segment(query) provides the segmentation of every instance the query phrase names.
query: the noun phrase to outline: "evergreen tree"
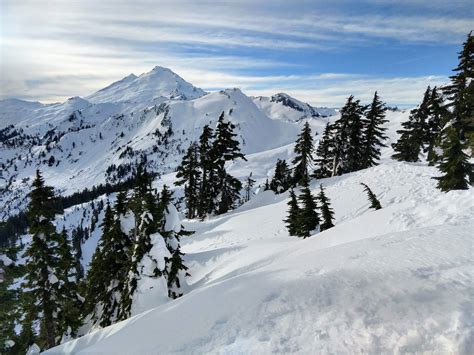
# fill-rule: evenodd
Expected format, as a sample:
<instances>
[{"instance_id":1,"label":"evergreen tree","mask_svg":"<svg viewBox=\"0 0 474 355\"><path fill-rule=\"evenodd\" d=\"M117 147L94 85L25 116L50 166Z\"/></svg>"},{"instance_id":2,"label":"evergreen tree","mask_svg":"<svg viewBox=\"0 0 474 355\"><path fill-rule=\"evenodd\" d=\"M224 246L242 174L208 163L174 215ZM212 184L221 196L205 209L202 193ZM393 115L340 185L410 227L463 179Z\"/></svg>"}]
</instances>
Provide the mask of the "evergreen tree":
<instances>
[{"instance_id":1,"label":"evergreen tree","mask_svg":"<svg viewBox=\"0 0 474 355\"><path fill-rule=\"evenodd\" d=\"M264 187L264 191L266 191L270 190L270 187L269 182L267 177L266 180Z\"/></svg>"},{"instance_id":2,"label":"evergreen tree","mask_svg":"<svg viewBox=\"0 0 474 355\"><path fill-rule=\"evenodd\" d=\"M333 146L334 144L333 162L332 166L333 170L331 176L338 175L359 170L363 168L363 157L364 151L363 138L363 127L362 118L365 108L361 105L359 100L357 100L351 95L340 112L341 116L334 124L334 130L335 132Z\"/></svg>"},{"instance_id":3,"label":"evergreen tree","mask_svg":"<svg viewBox=\"0 0 474 355\"><path fill-rule=\"evenodd\" d=\"M458 56L459 62L458 66L453 71L456 73L450 77L451 83L443 88L443 92L447 96L448 102L447 107L452 111L449 118L459 134L462 141L469 139L471 147L474 151L474 140L472 136L474 132L474 59L474 38L471 31L468 35L461 51Z\"/></svg>"},{"instance_id":4,"label":"evergreen tree","mask_svg":"<svg viewBox=\"0 0 474 355\"><path fill-rule=\"evenodd\" d=\"M444 117L448 116L448 112L443 104L443 97L439 94L438 90L435 86L431 92L431 96L429 102L429 117L427 125L427 148L425 149L427 152L427 159L430 163L430 165L438 161L439 157L436 151L440 144L441 136L441 131L444 124L443 123Z\"/></svg>"},{"instance_id":5,"label":"evergreen tree","mask_svg":"<svg viewBox=\"0 0 474 355\"><path fill-rule=\"evenodd\" d=\"M24 304L23 312L31 322L39 321L40 329L38 336L38 344L44 349L56 346L58 338L58 314L61 308L60 301L62 297L59 285L59 252L58 247L59 237L53 222L56 214L60 212L57 208L57 201L52 187L46 185L38 169L32 185L32 190L29 195L30 199L27 213L29 221L29 232L32 237L31 243L25 253L26 261L26 269L25 282L23 286L29 304Z\"/></svg>"},{"instance_id":6,"label":"evergreen tree","mask_svg":"<svg viewBox=\"0 0 474 355\"><path fill-rule=\"evenodd\" d=\"M188 149L186 155L184 156L180 166L178 167L176 176L178 180L174 184L178 186L185 185L184 189L187 211L187 218L191 219L196 217L199 204L200 181L201 175L199 160L199 147L196 143L192 143Z\"/></svg>"},{"instance_id":7,"label":"evergreen tree","mask_svg":"<svg viewBox=\"0 0 474 355\"><path fill-rule=\"evenodd\" d=\"M366 184L362 183L361 184L363 187L364 185L364 191L366 191L368 195L369 200L371 204L370 208L374 208L376 210L381 209L382 207L379 201L376 196L372 191Z\"/></svg>"},{"instance_id":8,"label":"evergreen tree","mask_svg":"<svg viewBox=\"0 0 474 355\"><path fill-rule=\"evenodd\" d=\"M309 179L309 169L313 162L313 155L314 151L313 140L311 129L308 122L306 122L301 132L298 136L295 146L294 151L296 155L292 162L294 166L293 171L293 180L294 184L301 184L305 179Z\"/></svg>"},{"instance_id":9,"label":"evergreen tree","mask_svg":"<svg viewBox=\"0 0 474 355\"><path fill-rule=\"evenodd\" d=\"M158 210L158 205L152 189L152 177L141 164L137 169L135 179L135 187L129 205L134 217L135 225L133 233L133 249L130 264L130 270L128 274L127 287L123 294L119 316L122 319L129 317L131 309L134 294L138 286L138 282L141 278L141 272L139 266L144 258L149 252L153 246L151 238L151 235L158 232L159 222ZM153 277L158 277L162 276L162 271L156 268ZM157 265L159 261L153 260Z\"/></svg>"},{"instance_id":10,"label":"evergreen tree","mask_svg":"<svg viewBox=\"0 0 474 355\"><path fill-rule=\"evenodd\" d=\"M87 300L88 310L92 315L93 322L103 327L107 326L119 320L127 318L121 312L121 305L122 297L126 290L126 280L130 269L129 258L132 243L130 238L121 230L120 215L127 212L123 209L124 193L117 200L113 210L108 202L102 224L102 235L92 260L89 272L87 276Z\"/></svg>"},{"instance_id":11,"label":"evergreen tree","mask_svg":"<svg viewBox=\"0 0 474 355\"><path fill-rule=\"evenodd\" d=\"M297 198L293 189L290 189L290 200L288 203L289 209L288 216L285 220L287 227L290 236L300 236L300 209L298 203Z\"/></svg>"},{"instance_id":12,"label":"evergreen tree","mask_svg":"<svg viewBox=\"0 0 474 355\"><path fill-rule=\"evenodd\" d=\"M207 125L203 127L203 131L199 139L199 150L200 164L202 175L199 191L199 204L197 209L197 213L200 218L204 218L208 214L212 213L214 209L214 200L215 192L213 189L215 185L211 183L214 179L215 170L214 167L214 158L212 155L212 143L214 136L213 130Z\"/></svg>"},{"instance_id":13,"label":"evergreen tree","mask_svg":"<svg viewBox=\"0 0 474 355\"><path fill-rule=\"evenodd\" d=\"M60 279L61 296L60 303L61 303L60 310L58 314L58 335L66 339L77 336L76 335L78 328L82 325L81 316L82 303L81 298L78 294L78 289L76 267L72 253L68 236L64 227L60 235L58 247L59 257L59 270L61 270Z\"/></svg>"},{"instance_id":14,"label":"evergreen tree","mask_svg":"<svg viewBox=\"0 0 474 355\"><path fill-rule=\"evenodd\" d=\"M291 171L287 164L285 160L278 159L276 164L275 171L274 175L269 185L269 188L276 193L279 194L289 189L291 185Z\"/></svg>"},{"instance_id":15,"label":"evergreen tree","mask_svg":"<svg viewBox=\"0 0 474 355\"><path fill-rule=\"evenodd\" d=\"M384 142L388 137L383 133L387 130L382 126L389 121L385 119L385 113L387 109L384 104L380 99L376 91L372 102L369 108L364 121L365 130L364 149L363 157L364 161L364 167L366 168L377 165L377 162L380 158L380 147L386 147Z\"/></svg>"},{"instance_id":16,"label":"evergreen tree","mask_svg":"<svg viewBox=\"0 0 474 355\"><path fill-rule=\"evenodd\" d=\"M216 207L214 211L218 214L225 213L231 209L239 198L242 185L239 180L228 174L225 169L225 163L240 158L246 161L245 157L240 151L239 142L234 138L238 135L234 134L235 125L224 120L224 113L223 111L218 120L218 124L216 129L215 138L212 146L211 155L214 163L212 167L215 171L215 179L209 181L209 184L215 184L213 190L217 192L214 203Z\"/></svg>"},{"instance_id":17,"label":"evergreen tree","mask_svg":"<svg viewBox=\"0 0 474 355\"><path fill-rule=\"evenodd\" d=\"M245 195L245 202L246 202L250 201L252 189L256 181L252 178L252 171L248 177L247 176L245 187L244 185Z\"/></svg>"},{"instance_id":18,"label":"evergreen tree","mask_svg":"<svg viewBox=\"0 0 474 355\"><path fill-rule=\"evenodd\" d=\"M299 236L305 238L310 237L312 231L316 230L319 226L320 222L319 216L317 212L317 205L315 200L310 190L307 180L303 180L303 186L301 190L301 194L297 197L301 205L299 217L300 226L299 230L300 232Z\"/></svg>"},{"instance_id":19,"label":"evergreen tree","mask_svg":"<svg viewBox=\"0 0 474 355\"><path fill-rule=\"evenodd\" d=\"M333 145L334 141L332 136L333 134L333 127L328 123L327 123L322 137L318 145L316 152L317 157L315 161L317 168L314 172L312 176L317 179L325 178L330 177L332 173L333 155Z\"/></svg>"},{"instance_id":20,"label":"evergreen tree","mask_svg":"<svg viewBox=\"0 0 474 355\"><path fill-rule=\"evenodd\" d=\"M320 191L317 197L321 205L320 209L323 222L321 223L320 228L321 231L326 230L334 226L333 219L334 221L334 213L330 205L330 201L329 200L325 194L322 183L320 186Z\"/></svg>"},{"instance_id":21,"label":"evergreen tree","mask_svg":"<svg viewBox=\"0 0 474 355\"><path fill-rule=\"evenodd\" d=\"M164 274L167 280L168 292L168 296L173 299L180 297L182 294L179 290L181 286L180 277L184 277L190 275L187 273L188 267L184 266L183 256L186 255L180 251L180 238L185 235L189 235L193 232L186 231L182 225L176 225L177 212L172 203L172 192L164 185L160 195L158 206L159 210L159 218L161 218L159 230L165 241L170 257L165 257L165 265Z\"/></svg>"},{"instance_id":22,"label":"evergreen tree","mask_svg":"<svg viewBox=\"0 0 474 355\"><path fill-rule=\"evenodd\" d=\"M470 176L472 180L472 164L470 164L468 155L462 150L467 149L467 143L461 141L459 132L455 129L457 128L452 126L447 128L446 138L442 144L443 153L438 168L444 175L434 178L438 180L438 188L445 192L453 190L463 190L468 189Z\"/></svg>"},{"instance_id":23,"label":"evergreen tree","mask_svg":"<svg viewBox=\"0 0 474 355\"><path fill-rule=\"evenodd\" d=\"M419 160L419 156L424 144L429 144L430 138L427 132L429 132L427 121L430 115L429 102L430 104L431 90L428 86L421 103L418 107L410 111L410 115L408 121L402 123L402 129L396 132L400 135L398 141L392 145L395 152L391 158L401 161L416 162Z\"/></svg>"}]
</instances>

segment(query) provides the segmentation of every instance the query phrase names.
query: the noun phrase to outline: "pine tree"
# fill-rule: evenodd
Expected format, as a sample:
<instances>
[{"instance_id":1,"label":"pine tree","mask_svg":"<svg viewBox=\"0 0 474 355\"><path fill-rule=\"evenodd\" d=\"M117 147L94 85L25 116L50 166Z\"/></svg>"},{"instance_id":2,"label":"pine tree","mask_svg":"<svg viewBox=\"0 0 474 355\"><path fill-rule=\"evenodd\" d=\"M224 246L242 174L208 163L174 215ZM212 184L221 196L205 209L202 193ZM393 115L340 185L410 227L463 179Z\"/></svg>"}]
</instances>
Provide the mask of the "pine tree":
<instances>
[{"instance_id":1,"label":"pine tree","mask_svg":"<svg viewBox=\"0 0 474 355\"><path fill-rule=\"evenodd\" d=\"M329 200L325 194L322 183L320 186L320 191L317 197L321 205L320 210L323 221L320 226L320 231L326 230L334 226L333 219L334 221L334 213L330 205L330 201Z\"/></svg>"},{"instance_id":2,"label":"pine tree","mask_svg":"<svg viewBox=\"0 0 474 355\"><path fill-rule=\"evenodd\" d=\"M187 211L187 218L191 219L196 217L197 212L199 205L200 184L201 174L199 160L199 147L196 143L192 143L188 149L186 154L183 158L181 164L177 169L177 174L176 176L178 180L174 184L178 186L185 185L184 189Z\"/></svg>"},{"instance_id":3,"label":"pine tree","mask_svg":"<svg viewBox=\"0 0 474 355\"><path fill-rule=\"evenodd\" d=\"M363 146L363 127L362 118L365 108L361 105L359 100L357 100L351 95L340 112L341 116L334 124L334 131L335 131L333 144L334 148L332 168L332 176L342 174L359 170L363 168Z\"/></svg>"},{"instance_id":4,"label":"pine tree","mask_svg":"<svg viewBox=\"0 0 474 355\"><path fill-rule=\"evenodd\" d=\"M290 189L290 200L288 203L289 209L288 216L285 220L287 227L290 236L300 236L300 209L298 203L297 198L293 189Z\"/></svg>"},{"instance_id":5,"label":"pine tree","mask_svg":"<svg viewBox=\"0 0 474 355\"><path fill-rule=\"evenodd\" d=\"M470 164L468 155L463 150L467 149L467 143L460 141L460 134L455 127L452 126L447 128L446 137L442 144L443 153L438 168L444 175L434 178L438 180L438 188L445 192L453 190L464 190L469 188L469 176L472 180L472 164Z\"/></svg>"},{"instance_id":6,"label":"pine tree","mask_svg":"<svg viewBox=\"0 0 474 355\"><path fill-rule=\"evenodd\" d=\"M443 93L447 96L448 102L446 107L451 110L450 119L456 130L459 132L461 141L468 139L473 150L474 150L474 140L472 136L474 133L474 55L474 38L471 31L468 35L461 51L458 56L459 62L458 66L453 71L456 73L450 77L451 83L443 88Z\"/></svg>"},{"instance_id":7,"label":"pine tree","mask_svg":"<svg viewBox=\"0 0 474 355\"><path fill-rule=\"evenodd\" d=\"M219 118L214 141L212 146L211 155L214 163L212 167L215 171L215 179L208 182L214 185L213 190L217 192L214 203L216 207L214 211L218 214L225 213L234 207L235 202L238 201L242 185L239 180L228 174L225 169L225 162L232 161L240 158L246 161L245 157L240 151L239 142L234 138L238 135L234 134L235 125L224 120L224 111Z\"/></svg>"},{"instance_id":8,"label":"pine tree","mask_svg":"<svg viewBox=\"0 0 474 355\"><path fill-rule=\"evenodd\" d=\"M301 205L299 217L300 226L299 230L300 232L299 236L305 238L310 237L312 232L316 230L319 226L320 222L319 216L317 212L317 205L315 200L310 190L307 180L303 180L303 186L301 190L301 194L297 197Z\"/></svg>"},{"instance_id":9,"label":"pine tree","mask_svg":"<svg viewBox=\"0 0 474 355\"><path fill-rule=\"evenodd\" d=\"M270 185L267 177L266 180L264 187L264 191L266 191L270 190Z\"/></svg>"},{"instance_id":10,"label":"pine tree","mask_svg":"<svg viewBox=\"0 0 474 355\"><path fill-rule=\"evenodd\" d=\"M408 121L402 123L402 129L397 131L400 136L396 143L392 144L392 146L395 152L391 158L401 161L415 162L419 161L419 156L424 144L429 144L430 139L427 133L428 131L428 119L430 114L429 103L430 103L431 91L429 85L426 90L421 104L416 108L410 111L410 115Z\"/></svg>"},{"instance_id":11,"label":"pine tree","mask_svg":"<svg viewBox=\"0 0 474 355\"><path fill-rule=\"evenodd\" d=\"M333 127L327 122L322 138L319 142L316 152L317 159L316 157L315 162L317 167L312 176L317 179L325 178L330 177L332 172L333 156Z\"/></svg>"},{"instance_id":12,"label":"pine tree","mask_svg":"<svg viewBox=\"0 0 474 355\"><path fill-rule=\"evenodd\" d=\"M293 184L301 184L305 179L309 179L309 169L313 163L313 155L314 151L313 140L311 129L308 122L306 122L301 132L298 136L294 149L296 155L292 162L294 166L293 171Z\"/></svg>"},{"instance_id":13,"label":"pine tree","mask_svg":"<svg viewBox=\"0 0 474 355\"><path fill-rule=\"evenodd\" d=\"M250 201L252 190L254 185L256 181L252 178L252 171L248 177L247 176L245 187L244 185L245 197L245 202L246 202Z\"/></svg>"},{"instance_id":14,"label":"pine tree","mask_svg":"<svg viewBox=\"0 0 474 355\"><path fill-rule=\"evenodd\" d=\"M59 257L59 270L61 270L60 278L61 296L60 302L61 304L60 310L58 314L58 335L66 339L73 337L75 337L78 329L82 324L81 315L82 303L81 298L78 294L78 283L76 269L74 259L72 254L71 247L66 230L65 231L64 227L60 235L58 247Z\"/></svg>"},{"instance_id":15,"label":"pine tree","mask_svg":"<svg viewBox=\"0 0 474 355\"><path fill-rule=\"evenodd\" d=\"M363 187L364 185L364 191L366 191L368 195L369 200L371 204L370 208L374 208L376 210L381 209L382 207L379 201L376 196L372 191L366 184L362 183L361 184Z\"/></svg>"},{"instance_id":16,"label":"pine tree","mask_svg":"<svg viewBox=\"0 0 474 355\"><path fill-rule=\"evenodd\" d=\"M443 104L443 97L439 94L438 90L435 86L431 93L429 104L429 118L427 124L427 138L428 136L426 152L427 150L427 159L431 165L438 161L439 157L436 151L439 147L441 139L441 135L442 127L444 126L443 121L445 117L449 114Z\"/></svg>"},{"instance_id":17,"label":"pine tree","mask_svg":"<svg viewBox=\"0 0 474 355\"><path fill-rule=\"evenodd\" d=\"M376 91L372 102L369 108L364 121L363 121L365 129L364 136L364 145L365 147L363 155L364 162L363 166L366 168L377 165L377 162L380 158L380 147L387 147L383 142L388 138L384 133L387 129L382 126L389 121L385 119L385 113L387 109L384 104L380 99Z\"/></svg>"},{"instance_id":18,"label":"pine tree","mask_svg":"<svg viewBox=\"0 0 474 355\"><path fill-rule=\"evenodd\" d=\"M92 315L93 322L103 327L107 326L119 320L127 318L121 312L121 303L123 295L126 290L126 281L130 267L130 262L129 255L132 243L130 239L121 229L120 216L126 213L123 206L125 195L121 194L117 199L113 210L108 202L102 224L102 235L93 257L87 279L87 300L88 310Z\"/></svg>"},{"instance_id":19,"label":"pine tree","mask_svg":"<svg viewBox=\"0 0 474 355\"><path fill-rule=\"evenodd\" d=\"M43 348L49 348L56 345L58 336L58 313L61 307L60 301L62 297L59 285L60 270L58 266L59 262L59 252L58 247L59 237L53 222L56 214L60 212L57 208L56 198L52 187L46 185L38 169L32 185L32 190L29 195L30 199L27 213L29 221L29 232L32 237L31 243L25 253L26 261L26 269L25 282L22 286L25 290L26 298L30 302L28 305L24 304L24 312L31 321L39 321L40 327L38 338L38 344Z\"/></svg>"},{"instance_id":20,"label":"pine tree","mask_svg":"<svg viewBox=\"0 0 474 355\"><path fill-rule=\"evenodd\" d=\"M204 218L208 214L212 213L214 209L214 200L215 192L213 189L215 185L211 183L214 179L215 170L214 167L214 158L212 155L212 143L214 136L213 130L207 125L203 127L203 131L199 139L199 150L200 164L202 175L199 191L199 204L197 210L197 214L200 218Z\"/></svg>"},{"instance_id":21,"label":"pine tree","mask_svg":"<svg viewBox=\"0 0 474 355\"><path fill-rule=\"evenodd\" d=\"M269 188L276 193L279 194L284 192L290 188L292 179L291 175L291 171L287 164L285 160L278 159L276 164L275 171L274 175L269 185Z\"/></svg>"}]
</instances>

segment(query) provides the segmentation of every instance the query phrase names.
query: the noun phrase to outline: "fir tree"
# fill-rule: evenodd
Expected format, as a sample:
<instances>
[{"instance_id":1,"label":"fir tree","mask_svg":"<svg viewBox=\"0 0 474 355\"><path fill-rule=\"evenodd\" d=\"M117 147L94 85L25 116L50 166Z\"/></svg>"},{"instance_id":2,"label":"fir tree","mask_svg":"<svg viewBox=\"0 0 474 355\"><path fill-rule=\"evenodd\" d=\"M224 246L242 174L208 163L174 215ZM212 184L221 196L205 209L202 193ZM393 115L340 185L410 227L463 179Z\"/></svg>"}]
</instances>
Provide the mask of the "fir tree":
<instances>
[{"instance_id":1,"label":"fir tree","mask_svg":"<svg viewBox=\"0 0 474 355\"><path fill-rule=\"evenodd\" d=\"M313 140L311 129L308 122L306 122L301 132L298 136L295 146L294 151L296 155L292 162L294 166L293 171L293 184L301 184L305 179L309 179L309 169L313 163L313 155L314 151Z\"/></svg>"},{"instance_id":2,"label":"fir tree","mask_svg":"<svg viewBox=\"0 0 474 355\"><path fill-rule=\"evenodd\" d=\"M448 103L446 107L450 109L451 113L449 118L460 136L461 141L469 139L472 148L474 149L474 140L472 136L474 132L474 68L474 38L471 31L468 35L461 51L458 56L459 62L458 66L453 71L456 73L450 77L451 83L443 88L443 92L447 97Z\"/></svg>"},{"instance_id":3,"label":"fir tree","mask_svg":"<svg viewBox=\"0 0 474 355\"><path fill-rule=\"evenodd\" d=\"M246 202L250 201L252 190L256 181L252 178L252 171L248 177L247 176L245 187L244 185L245 197L245 202Z\"/></svg>"},{"instance_id":4,"label":"fir tree","mask_svg":"<svg viewBox=\"0 0 474 355\"><path fill-rule=\"evenodd\" d=\"M74 259L72 254L71 247L66 230L65 231L64 227L59 237L58 251L59 253L59 270L61 270L60 278L61 296L61 306L58 315L58 335L66 339L77 336L76 335L78 328L82 325L81 316L82 303L81 298L78 294L78 282L76 269Z\"/></svg>"},{"instance_id":5,"label":"fir tree","mask_svg":"<svg viewBox=\"0 0 474 355\"><path fill-rule=\"evenodd\" d=\"M333 155L333 140L332 133L333 129L331 125L327 123L322 137L319 143L316 152L317 159L316 157L315 162L317 167L312 176L317 179L325 178L330 177L332 173Z\"/></svg>"},{"instance_id":6,"label":"fir tree","mask_svg":"<svg viewBox=\"0 0 474 355\"><path fill-rule=\"evenodd\" d=\"M362 183L361 184L363 187L364 185L364 191L366 191L368 195L369 200L371 204L370 208L374 208L376 210L381 209L382 207L379 201L376 196L372 191L366 184Z\"/></svg>"},{"instance_id":7,"label":"fir tree","mask_svg":"<svg viewBox=\"0 0 474 355\"><path fill-rule=\"evenodd\" d=\"M131 247L131 239L121 230L120 215L126 213L122 206L124 195L117 199L113 211L108 202L106 207L104 218L102 224L102 235L93 257L88 275L87 282L88 287L87 294L88 311L92 313L92 321L103 327L107 326L119 320L126 318L121 312L121 305L122 297L126 290L125 282L127 278L130 267L129 255Z\"/></svg>"},{"instance_id":8,"label":"fir tree","mask_svg":"<svg viewBox=\"0 0 474 355\"><path fill-rule=\"evenodd\" d=\"M320 186L320 191L317 197L320 203L321 208L320 206L321 216L323 221L320 226L320 231L326 230L334 226L333 219L334 221L334 213L330 205L330 201L329 200L325 194L322 183Z\"/></svg>"},{"instance_id":9,"label":"fir tree","mask_svg":"<svg viewBox=\"0 0 474 355\"><path fill-rule=\"evenodd\" d=\"M265 183L264 187L264 191L266 191L270 190L270 185L267 177Z\"/></svg>"},{"instance_id":10,"label":"fir tree","mask_svg":"<svg viewBox=\"0 0 474 355\"><path fill-rule=\"evenodd\" d=\"M278 159L276 164L275 171L274 175L268 187L273 191L278 194L284 192L290 188L292 179L291 175L291 171L287 164L285 160Z\"/></svg>"},{"instance_id":11,"label":"fir tree","mask_svg":"<svg viewBox=\"0 0 474 355\"><path fill-rule=\"evenodd\" d=\"M40 327L38 338L38 344L43 348L49 348L56 345L58 338L58 314L61 308L60 300L62 299L59 282L60 271L58 266L59 262L59 254L58 247L59 237L53 222L56 214L60 212L57 208L56 198L52 187L46 185L38 169L32 185L32 190L29 195L30 199L27 213L29 221L29 232L32 237L31 243L25 253L26 261L26 269L25 282L23 286L29 304L24 304L26 317L32 321L39 321Z\"/></svg>"},{"instance_id":12,"label":"fir tree","mask_svg":"<svg viewBox=\"0 0 474 355\"><path fill-rule=\"evenodd\" d=\"M365 108L361 105L359 100L357 100L351 95L340 112L341 116L334 124L334 136L333 145L334 147L332 156L333 160L332 167L332 176L342 174L359 170L363 168L363 127L362 118Z\"/></svg>"},{"instance_id":13,"label":"fir tree","mask_svg":"<svg viewBox=\"0 0 474 355\"><path fill-rule=\"evenodd\" d=\"M419 160L419 156L424 144L428 143L430 139L427 133L428 131L428 125L427 121L430 114L429 105L431 93L430 87L428 87L421 103L418 107L410 111L410 115L408 121L402 123L402 129L397 131L400 136L396 143L392 144L392 146L395 152L392 156L392 158L400 161L417 162Z\"/></svg>"},{"instance_id":14,"label":"fir tree","mask_svg":"<svg viewBox=\"0 0 474 355\"><path fill-rule=\"evenodd\" d=\"M427 152L427 159L430 163L430 165L438 161L439 157L436 151L440 144L441 136L441 131L444 124L443 123L444 118L449 114L443 104L443 97L439 94L438 90L435 86L431 92L431 96L429 102L429 118L427 124L427 148L425 149Z\"/></svg>"},{"instance_id":15,"label":"fir tree","mask_svg":"<svg viewBox=\"0 0 474 355\"><path fill-rule=\"evenodd\" d=\"M208 182L215 185L213 189L218 194L214 196L216 209L213 211L219 214L225 213L231 209L239 198L242 185L239 180L228 174L225 169L225 162L236 160L240 158L246 160L245 156L240 151L239 142L234 138L237 136L234 132L235 126L230 122L224 121L224 111L219 118L214 141L212 146L211 155L214 163L212 167L215 171L215 179Z\"/></svg>"},{"instance_id":16,"label":"fir tree","mask_svg":"<svg viewBox=\"0 0 474 355\"><path fill-rule=\"evenodd\" d=\"M304 180L302 189L301 190L301 194L297 197L301 205L299 217L300 226L299 231L299 236L305 238L310 237L312 232L316 230L319 226L320 222L319 216L317 212L317 205L315 200L310 190L307 180Z\"/></svg>"},{"instance_id":17,"label":"fir tree","mask_svg":"<svg viewBox=\"0 0 474 355\"><path fill-rule=\"evenodd\" d=\"M377 165L377 162L380 158L380 147L386 147L384 142L388 137L383 133L387 130L382 126L389 121L385 119L385 113L387 109L384 104L380 99L376 91L372 102L369 108L364 121L365 131L364 138L364 145L365 147L363 155L364 163L364 167L366 168Z\"/></svg>"},{"instance_id":18,"label":"fir tree","mask_svg":"<svg viewBox=\"0 0 474 355\"><path fill-rule=\"evenodd\" d=\"M214 210L214 205L213 200L215 193L214 189L214 184L208 182L214 181L214 175L215 171L214 166L214 158L212 155L212 143L214 136L213 130L207 125L203 127L203 131L199 139L199 152L200 164L202 175L199 191L199 204L197 210L197 215L202 218L203 218Z\"/></svg>"},{"instance_id":19,"label":"fir tree","mask_svg":"<svg viewBox=\"0 0 474 355\"><path fill-rule=\"evenodd\" d=\"M472 180L472 164L469 163L469 156L462 150L467 149L467 143L461 141L459 132L456 129L456 127L448 127L446 135L447 135L442 144L443 153L438 168L444 175L434 178L438 180L438 188L445 192L453 190L463 190L468 189L469 183L469 176Z\"/></svg>"},{"instance_id":20,"label":"fir tree","mask_svg":"<svg viewBox=\"0 0 474 355\"><path fill-rule=\"evenodd\" d=\"M174 184L178 186L185 185L184 189L187 211L187 218L191 219L196 217L197 212L199 205L199 191L201 174L199 160L199 148L196 143L192 143L188 149L186 154L183 158L181 164L177 169L177 174L176 176L178 180Z\"/></svg>"},{"instance_id":21,"label":"fir tree","mask_svg":"<svg viewBox=\"0 0 474 355\"><path fill-rule=\"evenodd\" d=\"M293 189L290 189L290 200L288 203L289 209L288 216L285 220L287 227L290 236L300 236L300 209L298 203L297 198Z\"/></svg>"}]
</instances>

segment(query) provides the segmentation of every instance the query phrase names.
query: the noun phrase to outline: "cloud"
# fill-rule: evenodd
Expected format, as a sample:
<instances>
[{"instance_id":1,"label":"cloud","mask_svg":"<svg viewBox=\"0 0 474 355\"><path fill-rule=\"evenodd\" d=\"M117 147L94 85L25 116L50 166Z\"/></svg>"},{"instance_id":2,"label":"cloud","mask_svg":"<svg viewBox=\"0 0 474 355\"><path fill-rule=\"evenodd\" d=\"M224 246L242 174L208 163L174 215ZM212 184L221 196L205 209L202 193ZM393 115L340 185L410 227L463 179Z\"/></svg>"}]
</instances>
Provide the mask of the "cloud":
<instances>
[{"instance_id":1,"label":"cloud","mask_svg":"<svg viewBox=\"0 0 474 355\"><path fill-rule=\"evenodd\" d=\"M47 101L60 100L73 95L86 95L132 72L138 74L149 70L156 64L170 67L195 85L211 90L235 86L251 92L291 91L312 102L330 105L340 105L348 93L357 91L362 96L371 94L371 86L383 85L396 103L416 103L421 83L427 76L418 76L406 79L405 85L414 85L413 90L402 88L404 78L371 78L367 72L355 74L343 67L328 73L314 73L312 61L317 61L317 53L349 53L354 48L373 49L385 41L397 41L405 43L459 44L471 27L473 11L468 1L456 0L451 7L441 0L434 0L429 6L420 0L402 0L402 7L396 1L362 0L355 5L349 1L271 1L211 1L91 0L50 0L46 2L34 0L3 0L0 4L1 35L0 40L0 97L18 97ZM293 60L297 56L310 58L305 62ZM390 5L398 11L381 11ZM408 58L404 62L409 63L418 59Z\"/></svg>"}]
</instances>

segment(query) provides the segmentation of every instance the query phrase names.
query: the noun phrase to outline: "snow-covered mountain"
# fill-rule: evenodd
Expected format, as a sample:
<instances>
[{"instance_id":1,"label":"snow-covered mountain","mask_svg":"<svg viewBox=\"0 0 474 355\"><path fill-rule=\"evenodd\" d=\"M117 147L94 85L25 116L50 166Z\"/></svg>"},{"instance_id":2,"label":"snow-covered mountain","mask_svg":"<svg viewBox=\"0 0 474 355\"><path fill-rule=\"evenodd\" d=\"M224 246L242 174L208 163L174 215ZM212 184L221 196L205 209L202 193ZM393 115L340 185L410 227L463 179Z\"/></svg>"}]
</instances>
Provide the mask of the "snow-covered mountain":
<instances>
[{"instance_id":1,"label":"snow-covered mountain","mask_svg":"<svg viewBox=\"0 0 474 355\"><path fill-rule=\"evenodd\" d=\"M299 130L297 125L270 119L253 101L238 89L230 89L207 94L202 90L193 86L168 69L155 66L153 70L138 77L131 75L87 97L73 97L62 103L48 104L11 99L0 101L0 162L2 169L0 176L0 203L9 207L0 211L0 220L17 213L25 207L25 197L36 168L40 168L48 181L59 189L62 194L68 194L108 182L113 183L128 176L133 166L142 155L146 155L150 168L160 174L174 171L190 143L198 139L205 124L215 129L219 115L224 112L226 119L234 122L243 153L252 153L278 147L293 142Z\"/></svg>"},{"instance_id":2,"label":"snow-covered mountain","mask_svg":"<svg viewBox=\"0 0 474 355\"><path fill-rule=\"evenodd\" d=\"M308 104L298 100L284 93L278 93L278 94L268 97L261 96L253 98L254 103L268 116L273 119L280 120L287 122L298 122L305 119L334 116L337 112L335 109L323 107L314 107Z\"/></svg>"}]
</instances>

